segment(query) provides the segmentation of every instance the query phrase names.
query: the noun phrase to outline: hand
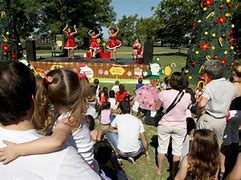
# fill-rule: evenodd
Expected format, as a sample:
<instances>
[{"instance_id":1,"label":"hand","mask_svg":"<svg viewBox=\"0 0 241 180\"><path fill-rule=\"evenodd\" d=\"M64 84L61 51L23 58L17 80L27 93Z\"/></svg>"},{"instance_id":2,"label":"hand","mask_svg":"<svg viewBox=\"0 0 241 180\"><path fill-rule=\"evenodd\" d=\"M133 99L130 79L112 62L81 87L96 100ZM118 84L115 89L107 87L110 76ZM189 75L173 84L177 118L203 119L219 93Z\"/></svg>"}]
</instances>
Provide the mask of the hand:
<instances>
[{"instance_id":1,"label":"hand","mask_svg":"<svg viewBox=\"0 0 241 180\"><path fill-rule=\"evenodd\" d=\"M3 162L4 166L5 165L19 157L19 156L16 149L17 145L16 143L11 142L3 140L3 143L8 146L5 147L0 149L0 162Z\"/></svg>"},{"instance_id":2,"label":"hand","mask_svg":"<svg viewBox=\"0 0 241 180\"><path fill-rule=\"evenodd\" d=\"M76 25L74 25L74 28L76 28Z\"/></svg>"}]
</instances>

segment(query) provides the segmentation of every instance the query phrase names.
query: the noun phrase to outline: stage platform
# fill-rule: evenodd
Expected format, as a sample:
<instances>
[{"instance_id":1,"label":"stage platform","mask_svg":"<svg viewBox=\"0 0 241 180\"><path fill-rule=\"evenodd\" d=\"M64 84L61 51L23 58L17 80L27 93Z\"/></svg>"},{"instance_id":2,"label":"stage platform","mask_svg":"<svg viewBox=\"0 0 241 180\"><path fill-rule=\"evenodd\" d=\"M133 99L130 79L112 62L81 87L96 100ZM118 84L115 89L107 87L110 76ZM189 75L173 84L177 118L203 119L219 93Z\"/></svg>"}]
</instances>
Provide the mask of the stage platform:
<instances>
[{"instance_id":1,"label":"stage platform","mask_svg":"<svg viewBox=\"0 0 241 180\"><path fill-rule=\"evenodd\" d=\"M51 57L47 58L41 58L36 61L31 61L31 63L35 68L37 72L38 73L51 70L58 68L76 69L81 73L85 73L89 78L108 79L123 79L132 80L137 79L142 76L142 73L149 69L149 65L143 64L139 64L135 62L131 59L126 59L118 58L116 61L108 59L103 59L99 58L95 59L81 58L69 59L65 57Z\"/></svg>"}]
</instances>

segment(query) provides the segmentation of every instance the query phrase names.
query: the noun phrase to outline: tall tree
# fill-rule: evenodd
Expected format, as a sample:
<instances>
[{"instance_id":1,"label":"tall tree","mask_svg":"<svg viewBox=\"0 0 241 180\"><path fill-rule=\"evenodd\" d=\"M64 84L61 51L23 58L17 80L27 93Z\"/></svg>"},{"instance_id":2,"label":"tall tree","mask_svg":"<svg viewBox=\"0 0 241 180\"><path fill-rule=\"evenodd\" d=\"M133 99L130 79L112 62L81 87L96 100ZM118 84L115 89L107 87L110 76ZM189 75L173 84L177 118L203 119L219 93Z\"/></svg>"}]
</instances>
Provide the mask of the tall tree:
<instances>
[{"instance_id":1,"label":"tall tree","mask_svg":"<svg viewBox=\"0 0 241 180\"><path fill-rule=\"evenodd\" d=\"M163 26L159 29L158 36L160 38L164 41L172 42L180 45L185 39L185 35L187 35L191 34L192 30L191 30L193 19L193 15L195 11L195 7L194 5L196 1L197 0L162 0L156 9L155 16L160 21L158 22L162 22Z\"/></svg>"},{"instance_id":2,"label":"tall tree","mask_svg":"<svg viewBox=\"0 0 241 180\"><path fill-rule=\"evenodd\" d=\"M230 65L234 62L233 41L232 35L233 31L232 28L234 27L231 23L231 19L232 15L230 10L231 4L230 0L203 0L199 2L200 10L196 18L194 25L194 33L193 31L191 46L188 53L187 67L186 71L190 80L195 83L204 78L204 73L203 63L208 60L215 60L219 61L224 64L225 70L225 76L229 79L230 71Z\"/></svg>"},{"instance_id":3,"label":"tall tree","mask_svg":"<svg viewBox=\"0 0 241 180\"><path fill-rule=\"evenodd\" d=\"M131 16L126 16L124 15L120 21L119 21L117 25L120 30L119 34L120 38L124 44L129 46L135 41L136 35L136 24L138 20L138 16L137 15Z\"/></svg>"},{"instance_id":4,"label":"tall tree","mask_svg":"<svg viewBox=\"0 0 241 180\"><path fill-rule=\"evenodd\" d=\"M1 35L0 42L0 61L6 62L7 61L16 60L16 59L21 57L22 56L21 45L18 40L18 36L15 30L15 24L13 20L12 12L10 8L10 2L7 0L0 0L0 37Z\"/></svg>"},{"instance_id":5,"label":"tall tree","mask_svg":"<svg viewBox=\"0 0 241 180\"><path fill-rule=\"evenodd\" d=\"M235 9L233 20L233 24L235 25L234 30L234 38L235 50L236 54L235 54L237 58L241 58L241 2L237 2L237 5Z\"/></svg>"}]
</instances>

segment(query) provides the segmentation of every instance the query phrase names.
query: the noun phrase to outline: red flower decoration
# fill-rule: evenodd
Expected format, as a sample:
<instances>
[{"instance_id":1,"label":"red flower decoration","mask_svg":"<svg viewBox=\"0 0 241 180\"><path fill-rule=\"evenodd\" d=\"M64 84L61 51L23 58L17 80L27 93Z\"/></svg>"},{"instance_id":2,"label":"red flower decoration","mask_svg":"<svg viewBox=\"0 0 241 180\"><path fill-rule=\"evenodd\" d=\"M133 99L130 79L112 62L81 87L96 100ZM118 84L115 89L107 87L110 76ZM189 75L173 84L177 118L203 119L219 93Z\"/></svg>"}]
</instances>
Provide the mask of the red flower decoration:
<instances>
[{"instance_id":1,"label":"red flower decoration","mask_svg":"<svg viewBox=\"0 0 241 180\"><path fill-rule=\"evenodd\" d=\"M202 48L204 51L209 49L210 48L210 44L207 42L203 42L199 44L200 48Z\"/></svg>"},{"instance_id":2,"label":"red flower decoration","mask_svg":"<svg viewBox=\"0 0 241 180\"><path fill-rule=\"evenodd\" d=\"M222 64L226 64L227 63L227 59L226 58L222 58L221 61Z\"/></svg>"}]
</instances>

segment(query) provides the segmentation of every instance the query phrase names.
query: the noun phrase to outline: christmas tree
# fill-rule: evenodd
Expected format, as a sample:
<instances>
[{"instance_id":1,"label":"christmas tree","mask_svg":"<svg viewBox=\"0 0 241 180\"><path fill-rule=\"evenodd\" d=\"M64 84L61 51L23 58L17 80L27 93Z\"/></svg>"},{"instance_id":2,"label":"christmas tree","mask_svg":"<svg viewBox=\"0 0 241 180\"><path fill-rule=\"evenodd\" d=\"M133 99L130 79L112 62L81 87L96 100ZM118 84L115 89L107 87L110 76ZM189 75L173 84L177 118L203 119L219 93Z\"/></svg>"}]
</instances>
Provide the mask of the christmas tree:
<instances>
[{"instance_id":1,"label":"christmas tree","mask_svg":"<svg viewBox=\"0 0 241 180\"><path fill-rule=\"evenodd\" d=\"M230 8L233 6L231 0L199 0L198 2L200 9L197 14L197 18L193 26L193 32L190 49L189 49L187 61L186 68L185 72L187 73L189 79L193 84L197 84L198 82L203 81L207 84L207 77L205 77L204 67L203 65L206 61L213 60L221 61L223 64L225 69L224 74L227 79L230 75L230 68L234 60L234 55L233 48L234 38L232 38L233 31L234 25L231 24L232 17Z\"/></svg>"},{"instance_id":2,"label":"christmas tree","mask_svg":"<svg viewBox=\"0 0 241 180\"><path fill-rule=\"evenodd\" d=\"M0 34L2 38L0 38L0 61L6 62L7 61L15 60L22 57L22 52L21 43L19 43L19 39L16 32L12 14L11 15L10 5L10 1L4 0L0 0Z\"/></svg>"}]
</instances>

